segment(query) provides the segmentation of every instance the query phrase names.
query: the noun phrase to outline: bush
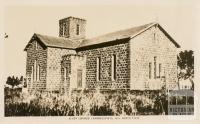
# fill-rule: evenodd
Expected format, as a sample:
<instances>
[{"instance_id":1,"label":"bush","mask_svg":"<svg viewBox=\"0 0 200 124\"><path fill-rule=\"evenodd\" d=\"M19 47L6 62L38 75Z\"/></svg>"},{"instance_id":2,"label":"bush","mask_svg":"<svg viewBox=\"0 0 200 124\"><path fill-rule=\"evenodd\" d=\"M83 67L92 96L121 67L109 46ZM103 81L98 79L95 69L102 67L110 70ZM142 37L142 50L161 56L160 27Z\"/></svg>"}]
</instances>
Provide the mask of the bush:
<instances>
[{"instance_id":1,"label":"bush","mask_svg":"<svg viewBox=\"0 0 200 124\"><path fill-rule=\"evenodd\" d=\"M78 91L72 92L71 96L60 95L55 93L41 92L37 92L30 94L25 94L19 91L11 91L5 91L5 116L110 116L143 115L156 114L160 114L164 111L159 109L155 111L156 108L159 108L159 104L155 107L155 94L150 96L146 96L144 92L139 93L135 92L123 91L109 91L105 92L93 91ZM15 92L15 94L12 93Z\"/></svg>"}]
</instances>

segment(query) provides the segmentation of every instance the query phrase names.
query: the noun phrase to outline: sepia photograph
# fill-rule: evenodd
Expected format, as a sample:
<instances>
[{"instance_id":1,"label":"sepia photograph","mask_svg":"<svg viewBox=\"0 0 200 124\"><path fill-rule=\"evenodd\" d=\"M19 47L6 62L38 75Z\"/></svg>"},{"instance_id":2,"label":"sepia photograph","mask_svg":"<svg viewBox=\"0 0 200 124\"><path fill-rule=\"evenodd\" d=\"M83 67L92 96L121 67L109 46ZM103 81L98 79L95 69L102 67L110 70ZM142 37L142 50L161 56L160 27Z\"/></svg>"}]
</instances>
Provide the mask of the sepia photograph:
<instances>
[{"instance_id":1,"label":"sepia photograph","mask_svg":"<svg viewBox=\"0 0 200 124\"><path fill-rule=\"evenodd\" d=\"M9 118L24 117L50 117L54 116L59 117L64 116L73 119L72 117L92 119L100 117L105 120L107 116L114 120L118 117L122 119L125 117L134 117L140 120L141 117L193 117L199 114L195 105L196 94L200 94L196 89L197 82L194 72L196 73L194 62L196 58L195 52L199 50L197 46L197 27L198 23L197 10L197 4L190 2L164 2L156 0L156 2L151 3L140 2L129 5L122 5L118 0L119 5L112 5L110 1L107 5L98 5L93 2L89 4L58 4L27 4L28 2L21 4L12 4L12 2L7 2L3 8L3 38L2 46L3 60L2 85L3 97L3 117Z\"/></svg>"}]
</instances>

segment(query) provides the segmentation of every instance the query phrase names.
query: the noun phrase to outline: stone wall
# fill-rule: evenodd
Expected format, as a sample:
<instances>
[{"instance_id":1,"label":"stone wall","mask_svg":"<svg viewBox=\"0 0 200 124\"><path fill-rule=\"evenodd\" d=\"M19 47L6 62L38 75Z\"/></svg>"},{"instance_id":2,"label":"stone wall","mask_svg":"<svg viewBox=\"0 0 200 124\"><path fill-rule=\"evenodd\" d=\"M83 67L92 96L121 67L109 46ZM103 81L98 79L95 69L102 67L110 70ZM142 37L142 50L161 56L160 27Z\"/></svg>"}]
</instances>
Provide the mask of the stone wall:
<instances>
[{"instance_id":1,"label":"stone wall","mask_svg":"<svg viewBox=\"0 0 200 124\"><path fill-rule=\"evenodd\" d=\"M173 85L176 85L177 81L177 53L176 51L177 49L175 45L169 39L159 28L154 26L149 29L136 37L130 40L131 60L131 89L145 89L145 83L149 83L151 85L153 84L157 82L160 83L161 77L164 77L166 81L167 85L167 87L173 87ZM156 57L156 79L154 79L154 57ZM151 78L149 78L149 63L151 63ZM161 73L159 78L159 76L159 64L161 64ZM151 87L153 88L157 85L155 84L156 85Z\"/></svg>"},{"instance_id":2,"label":"stone wall","mask_svg":"<svg viewBox=\"0 0 200 124\"><path fill-rule=\"evenodd\" d=\"M71 80L71 84L70 88L73 89L84 89L86 86L86 57L84 56L76 55L72 55L71 58L71 76L70 74ZM82 80L81 81L81 85L83 86L79 87L78 84L78 79ZM78 75L78 71L81 71L81 75Z\"/></svg>"},{"instance_id":3,"label":"stone wall","mask_svg":"<svg viewBox=\"0 0 200 124\"><path fill-rule=\"evenodd\" d=\"M60 89L61 79L61 65L62 57L63 55L72 54L76 54L76 51L74 50L64 49L58 48L54 48L48 47L47 50L47 56L48 54L47 59L48 57L47 62L47 90L58 90Z\"/></svg>"},{"instance_id":4,"label":"stone wall","mask_svg":"<svg viewBox=\"0 0 200 124\"><path fill-rule=\"evenodd\" d=\"M67 54L69 55L64 55L62 58L61 73L62 81L61 85L63 85L63 90L68 93L72 91L70 90L76 89L78 90L83 89L87 86L85 86L86 82L86 57L75 54ZM78 86L78 79L80 80L81 86ZM77 71L81 71L81 75L77 73L79 72Z\"/></svg>"},{"instance_id":5,"label":"stone wall","mask_svg":"<svg viewBox=\"0 0 200 124\"><path fill-rule=\"evenodd\" d=\"M61 76L65 75L62 66L68 70L66 73L69 76L66 78L67 82L66 87L70 87L69 89L77 88L77 78L78 80L77 71L83 70L82 71L83 88L96 89L96 88L105 89L125 89L142 90L146 89L146 84L148 83L153 84L160 81L163 76L167 83L167 87L172 88L177 82L177 49L175 46L159 28L154 26L149 29L136 37L133 38L129 41L123 41L117 42L113 41L112 43L100 44L95 47L91 46L86 49L80 49L77 51L68 49L56 48L49 47L45 48L42 47L38 41L37 50L36 47L36 40L31 42L27 49L27 57L26 72L28 83L29 90L36 89L43 90L45 89L49 91L62 89L64 86L63 82L64 78ZM32 68L34 64L35 59L40 67L40 78L37 82L32 80ZM116 67L115 71L116 77L113 81L112 76L112 57L114 54L116 57ZM101 58L100 59L99 79L97 79L97 58ZM154 57L156 57L156 78L154 78ZM161 64L161 72L159 75L159 64ZM149 63L151 63L151 71L149 71ZM74 26L76 21L72 21ZM151 77L150 79L149 72L151 72ZM154 87L153 85L150 87Z\"/></svg>"},{"instance_id":6,"label":"stone wall","mask_svg":"<svg viewBox=\"0 0 200 124\"><path fill-rule=\"evenodd\" d=\"M70 82L71 78L70 80L71 68L71 63L72 65L71 60L71 55L65 55L62 57L61 68L61 86L60 84L61 88L61 92L64 93L69 93L70 89Z\"/></svg>"},{"instance_id":7,"label":"stone wall","mask_svg":"<svg viewBox=\"0 0 200 124\"><path fill-rule=\"evenodd\" d=\"M85 38L86 26L86 20L78 18L73 17L70 17L63 19L59 21L59 35L60 37L64 37L76 40L80 39L84 39ZM79 25L79 34L77 34L77 25ZM63 31L64 29L64 33L63 35Z\"/></svg>"},{"instance_id":8,"label":"stone wall","mask_svg":"<svg viewBox=\"0 0 200 124\"><path fill-rule=\"evenodd\" d=\"M28 90L30 91L38 89L36 90L45 90L46 88L46 76L47 60L47 50L42 47L41 47L40 43L37 42L39 41L33 40L34 41L30 42L28 47L27 47L26 70L26 74L28 86ZM33 74L32 69L34 65L35 60L37 61L37 65L38 63L40 69L39 74L40 72L39 80L35 81L33 81L33 76L32 76ZM36 47L36 41L37 43L37 50Z\"/></svg>"},{"instance_id":9,"label":"stone wall","mask_svg":"<svg viewBox=\"0 0 200 124\"><path fill-rule=\"evenodd\" d=\"M130 53L129 44L128 42L124 42L120 44L110 45L109 47L109 45L102 47L100 46L102 45L98 45L99 48L93 48L86 50L77 52L80 54L86 56L86 87L92 89L96 88L105 89L125 89L130 87L129 83L130 81ZM111 65L112 55L116 55L116 79L114 80L112 80L111 76ZM100 72L100 80L97 80L97 60L98 56L101 60L100 65L101 65Z\"/></svg>"}]
</instances>

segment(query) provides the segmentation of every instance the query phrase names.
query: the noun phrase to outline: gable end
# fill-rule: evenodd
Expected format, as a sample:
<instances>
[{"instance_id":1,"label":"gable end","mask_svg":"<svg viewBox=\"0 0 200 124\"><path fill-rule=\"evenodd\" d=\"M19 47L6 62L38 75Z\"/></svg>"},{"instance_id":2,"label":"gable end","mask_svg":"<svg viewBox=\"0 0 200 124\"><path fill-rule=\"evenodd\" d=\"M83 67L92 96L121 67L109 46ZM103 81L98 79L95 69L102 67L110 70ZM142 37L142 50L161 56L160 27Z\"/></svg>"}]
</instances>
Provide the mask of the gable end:
<instances>
[{"instance_id":1,"label":"gable end","mask_svg":"<svg viewBox=\"0 0 200 124\"><path fill-rule=\"evenodd\" d=\"M37 41L42 47L42 48L46 49L48 47L36 36L38 35L34 34L26 46L25 45L24 51L27 51L27 49L29 46L33 41Z\"/></svg>"},{"instance_id":2,"label":"gable end","mask_svg":"<svg viewBox=\"0 0 200 124\"><path fill-rule=\"evenodd\" d=\"M168 34L166 30L163 29L165 28L161 28L163 27L159 25L161 24L155 23L154 24L150 26L139 32L131 37L131 39L138 36L139 35L146 31L150 28L154 26L157 26L165 35L177 48L180 48L180 45Z\"/></svg>"}]
</instances>

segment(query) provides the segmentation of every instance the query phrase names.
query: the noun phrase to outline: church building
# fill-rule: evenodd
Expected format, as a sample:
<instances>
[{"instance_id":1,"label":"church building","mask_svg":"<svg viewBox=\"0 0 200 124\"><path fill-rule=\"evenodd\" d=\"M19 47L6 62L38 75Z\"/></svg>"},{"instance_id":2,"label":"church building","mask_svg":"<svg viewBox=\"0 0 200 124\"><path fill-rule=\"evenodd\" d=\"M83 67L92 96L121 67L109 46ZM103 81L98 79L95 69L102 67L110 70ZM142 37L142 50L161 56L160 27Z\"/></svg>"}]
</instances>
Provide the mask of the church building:
<instances>
[{"instance_id":1,"label":"church building","mask_svg":"<svg viewBox=\"0 0 200 124\"><path fill-rule=\"evenodd\" d=\"M123 89L134 90L160 90L163 86L168 89L172 89L177 86L178 81L177 74L177 49L181 46L157 23L151 23L123 30L113 32L103 35L88 39L85 37L86 31L86 20L74 17L70 17L59 20L59 37L49 36L35 33L30 40L24 49L27 53L26 66L26 76L29 91L39 90L40 91L56 91L69 93L73 90L95 89L110 90L119 90Z\"/></svg>"}]
</instances>

